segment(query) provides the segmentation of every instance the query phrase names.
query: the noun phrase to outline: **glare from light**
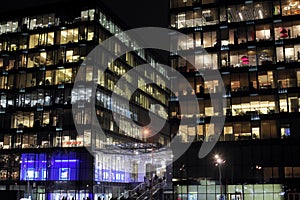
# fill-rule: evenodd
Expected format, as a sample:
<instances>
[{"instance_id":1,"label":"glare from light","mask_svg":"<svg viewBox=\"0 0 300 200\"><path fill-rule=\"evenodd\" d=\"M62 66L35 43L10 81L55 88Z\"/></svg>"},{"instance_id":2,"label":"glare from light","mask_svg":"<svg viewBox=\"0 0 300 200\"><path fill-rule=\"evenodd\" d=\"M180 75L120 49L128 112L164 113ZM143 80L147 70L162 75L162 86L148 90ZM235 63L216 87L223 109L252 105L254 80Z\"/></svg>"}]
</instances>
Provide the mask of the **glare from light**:
<instances>
[{"instance_id":1,"label":"glare from light","mask_svg":"<svg viewBox=\"0 0 300 200\"><path fill-rule=\"evenodd\" d=\"M148 128L147 130L146 128L143 132L145 132L143 133L147 135L149 132Z\"/></svg>"},{"instance_id":2,"label":"glare from light","mask_svg":"<svg viewBox=\"0 0 300 200\"><path fill-rule=\"evenodd\" d=\"M297 5L298 4L297 0L296 2L291 2L290 1L289 6L293 7Z\"/></svg>"},{"instance_id":3,"label":"glare from light","mask_svg":"<svg viewBox=\"0 0 300 200\"><path fill-rule=\"evenodd\" d=\"M215 166L218 166L226 162L224 161L226 160L224 160L217 154L214 155L215 161Z\"/></svg>"},{"instance_id":4,"label":"glare from light","mask_svg":"<svg viewBox=\"0 0 300 200\"><path fill-rule=\"evenodd\" d=\"M261 10L257 11L259 12L259 18L262 19L263 17L262 11Z\"/></svg>"},{"instance_id":5,"label":"glare from light","mask_svg":"<svg viewBox=\"0 0 300 200\"><path fill-rule=\"evenodd\" d=\"M244 20L241 12L239 12L239 16L242 22Z\"/></svg>"}]
</instances>

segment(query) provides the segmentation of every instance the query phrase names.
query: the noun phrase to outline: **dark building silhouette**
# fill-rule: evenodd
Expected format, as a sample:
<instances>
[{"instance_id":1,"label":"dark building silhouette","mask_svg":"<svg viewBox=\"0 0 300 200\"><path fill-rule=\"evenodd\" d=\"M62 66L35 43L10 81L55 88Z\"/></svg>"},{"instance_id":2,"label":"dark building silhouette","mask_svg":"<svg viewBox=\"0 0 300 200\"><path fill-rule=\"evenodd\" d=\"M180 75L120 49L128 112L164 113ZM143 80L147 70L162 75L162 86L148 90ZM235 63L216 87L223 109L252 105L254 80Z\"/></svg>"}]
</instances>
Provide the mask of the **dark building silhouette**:
<instances>
[{"instance_id":1,"label":"dark building silhouette","mask_svg":"<svg viewBox=\"0 0 300 200\"><path fill-rule=\"evenodd\" d=\"M172 67L179 69L189 81L198 99L200 112L196 116L186 115L180 112L179 106L176 100L170 102L170 122L172 135L178 130L183 142L187 142L195 134L195 139L189 150L176 161L173 166L173 184L174 188L173 199L220 199L220 193L230 200L267 199L298 199L300 195L300 164L298 155L300 134L299 95L300 78L299 57L300 40L299 1L233 1L211 0L170 0L170 27L189 36L189 41L185 38L177 40L177 46L183 57L172 53L170 57ZM205 158L199 159L198 152L203 141L211 141L218 132L213 124L209 125L212 117L225 116L225 123L217 144ZM217 95L222 85L220 81L212 79L206 80L195 69L205 70L216 70L220 72L224 85L224 93L221 97L225 103L222 109L211 104L210 95ZM201 118L196 123L179 125L180 119L185 118L195 119L195 117ZM221 166L214 158L215 154L220 155ZM208 54L204 57L199 52L203 47ZM195 66L186 61L187 57L194 60ZM181 96L189 93L184 87ZM221 183L220 179L219 167L221 172ZM212 131L208 131L211 125Z\"/></svg>"},{"instance_id":2,"label":"dark building silhouette","mask_svg":"<svg viewBox=\"0 0 300 200\"><path fill-rule=\"evenodd\" d=\"M154 105L158 104L167 110L168 98L168 92L165 87L166 75L155 70L146 76L138 73L139 89L133 91L125 84L118 90L125 94L132 94L129 108L111 99L114 86L121 76L136 66L148 63L159 69L158 55L147 50L137 48L137 42L125 34L113 43L110 50L117 52L124 47L136 49L106 63L107 69L103 71L97 71L91 66L83 64L89 53L98 45L115 34L122 32L126 25L115 17L114 13L97 1L74 1L64 0L30 6L1 14L0 33L0 182L1 190L17 190L26 197L30 196L33 200L74 199L107 199L111 197L115 198L121 195L126 189L130 189L143 180L144 175L150 176L154 165L158 167L160 163L145 159L133 160L130 156L145 152L153 151L158 147L166 144L169 139L169 129L167 123L161 132L151 139L152 144L145 138L143 126L149 123L149 111L163 120L167 120L167 112L155 109ZM84 79L85 86L81 88L72 88L79 68L84 67L84 73L80 74ZM98 121L102 129L106 134L105 138L91 125L93 120ZM91 88L87 87L89 82L97 82L95 96L91 96ZM95 103L94 107L97 117L92 118L91 110L85 110L91 102ZM155 79L160 85L150 84L146 85L144 79ZM118 126L114 120L120 122ZM129 85L134 82L127 81ZM130 123L134 119L134 124Z\"/></svg>"}]
</instances>

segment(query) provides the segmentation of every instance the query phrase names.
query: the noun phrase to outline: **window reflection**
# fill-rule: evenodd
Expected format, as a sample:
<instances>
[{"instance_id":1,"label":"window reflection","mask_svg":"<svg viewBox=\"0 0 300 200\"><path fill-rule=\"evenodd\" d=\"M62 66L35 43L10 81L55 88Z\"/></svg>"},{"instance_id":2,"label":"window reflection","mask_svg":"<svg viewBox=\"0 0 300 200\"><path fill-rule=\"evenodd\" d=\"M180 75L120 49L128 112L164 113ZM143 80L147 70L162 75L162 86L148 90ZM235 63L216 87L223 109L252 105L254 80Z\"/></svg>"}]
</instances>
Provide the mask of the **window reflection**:
<instances>
[{"instance_id":1,"label":"window reflection","mask_svg":"<svg viewBox=\"0 0 300 200\"><path fill-rule=\"evenodd\" d=\"M18 27L18 21L10 21L2 23L0 25L0 34L12 32L16 32Z\"/></svg>"},{"instance_id":2,"label":"window reflection","mask_svg":"<svg viewBox=\"0 0 300 200\"><path fill-rule=\"evenodd\" d=\"M29 44L29 48L35 48L40 46L49 45L53 45L54 43L54 32L48 32L50 33L46 33L30 35L29 42L30 40Z\"/></svg>"},{"instance_id":3,"label":"window reflection","mask_svg":"<svg viewBox=\"0 0 300 200\"><path fill-rule=\"evenodd\" d=\"M266 18L271 17L271 13L270 11L271 6L271 2L260 2L262 3L249 4L241 5L229 6L228 11L228 22L236 22L245 21L262 19Z\"/></svg>"},{"instance_id":4,"label":"window reflection","mask_svg":"<svg viewBox=\"0 0 300 200\"><path fill-rule=\"evenodd\" d=\"M217 40L217 35L215 31L213 32L204 32L203 35L203 44L204 48L208 47L212 47L216 44Z\"/></svg>"},{"instance_id":5,"label":"window reflection","mask_svg":"<svg viewBox=\"0 0 300 200\"><path fill-rule=\"evenodd\" d=\"M63 30L60 33L60 44L72 43L77 42L78 42L78 28L73 29Z\"/></svg>"},{"instance_id":6,"label":"window reflection","mask_svg":"<svg viewBox=\"0 0 300 200\"><path fill-rule=\"evenodd\" d=\"M84 21L90 21L94 20L95 14L95 9L91 9L87 10L81 11L81 20Z\"/></svg>"},{"instance_id":7,"label":"window reflection","mask_svg":"<svg viewBox=\"0 0 300 200\"><path fill-rule=\"evenodd\" d=\"M271 34L269 25L264 25L260 26L257 26L256 29L256 39L257 41L266 40L270 40L271 38Z\"/></svg>"},{"instance_id":8,"label":"window reflection","mask_svg":"<svg viewBox=\"0 0 300 200\"><path fill-rule=\"evenodd\" d=\"M180 13L176 15L172 15L171 18L171 26L172 26L179 29L183 28L194 27L211 25L218 24L219 22L217 12L217 10L213 8L209 9L202 10L198 9L197 9L194 11L187 11L189 12Z\"/></svg>"}]
</instances>

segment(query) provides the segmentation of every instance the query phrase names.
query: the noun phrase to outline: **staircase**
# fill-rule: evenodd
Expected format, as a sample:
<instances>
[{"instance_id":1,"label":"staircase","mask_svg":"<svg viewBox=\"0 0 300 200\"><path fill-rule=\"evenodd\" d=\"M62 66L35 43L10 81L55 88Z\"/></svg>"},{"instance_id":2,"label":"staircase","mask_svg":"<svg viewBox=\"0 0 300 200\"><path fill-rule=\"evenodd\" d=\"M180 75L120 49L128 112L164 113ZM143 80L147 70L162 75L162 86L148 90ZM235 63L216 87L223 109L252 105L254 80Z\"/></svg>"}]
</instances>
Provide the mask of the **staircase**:
<instances>
[{"instance_id":1,"label":"staircase","mask_svg":"<svg viewBox=\"0 0 300 200\"><path fill-rule=\"evenodd\" d=\"M132 190L128 190L123 193L119 198L118 196L118 200L128 199L132 199L135 196L141 192L139 191L141 191L145 190L146 186L146 183L141 183L139 184L134 188Z\"/></svg>"},{"instance_id":2,"label":"staircase","mask_svg":"<svg viewBox=\"0 0 300 200\"><path fill-rule=\"evenodd\" d=\"M134 189L130 190L127 191L118 198L118 200L163 200L163 191L165 183L163 182L161 182L156 184L150 189L146 188L146 184L144 183L142 183L135 187Z\"/></svg>"}]
</instances>

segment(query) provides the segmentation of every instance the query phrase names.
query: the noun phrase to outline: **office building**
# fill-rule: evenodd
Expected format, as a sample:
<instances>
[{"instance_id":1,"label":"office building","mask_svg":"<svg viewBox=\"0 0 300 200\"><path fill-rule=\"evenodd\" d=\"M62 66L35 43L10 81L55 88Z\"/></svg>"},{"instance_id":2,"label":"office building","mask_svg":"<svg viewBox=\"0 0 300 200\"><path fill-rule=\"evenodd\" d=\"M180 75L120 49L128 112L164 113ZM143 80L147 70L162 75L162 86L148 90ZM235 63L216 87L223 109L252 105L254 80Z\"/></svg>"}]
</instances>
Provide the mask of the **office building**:
<instances>
[{"instance_id":1,"label":"office building","mask_svg":"<svg viewBox=\"0 0 300 200\"><path fill-rule=\"evenodd\" d=\"M16 191L20 197L30 197L35 200L83 199L88 197L92 199L106 199L119 196L126 190L143 181L145 175L150 177L155 169L162 175L165 173L165 167L161 160L157 162L150 159L144 159L142 152L150 152L167 143L169 139L169 129L167 124L159 134L149 142L142 126L147 124L149 120L148 113L152 113L163 120L167 119L167 110L169 93L165 85L168 77L160 68L157 55L150 51L138 48L138 43L124 33L115 41L112 51L117 52L126 46L135 49L118 58L106 63L107 67L106 71L98 71L87 65L81 66L88 55L95 47L112 36L126 30L126 25L114 17L114 13L97 1L70 1L66 0L9 12L1 14L0 35L0 120L0 190ZM112 101L111 96L115 84L121 76L134 67L148 62L155 70L150 74L138 76L139 88L132 96L129 109ZM84 111L85 105L91 98L95 98L95 110L99 123L106 134L105 140L94 130L92 125L88 126L95 119L91 119L90 111ZM92 97L91 88L85 87L72 89L79 67L84 67L85 82L97 81L96 95ZM155 80L157 84L145 84L146 79ZM74 124L81 125L86 125L78 132ZM121 90L126 94L132 92L125 86ZM155 104L161 105L161 110L156 109ZM132 119L137 123L134 127L130 122ZM125 150L120 153L115 147ZM133 159L132 155L142 155ZM83 110L81 115L77 110ZM118 127L114 120L118 120Z\"/></svg>"},{"instance_id":2,"label":"office building","mask_svg":"<svg viewBox=\"0 0 300 200\"><path fill-rule=\"evenodd\" d=\"M190 137L196 136L190 149L179 159L175 161L173 168L174 199L219 199L222 194L229 200L268 199L299 199L300 191L299 179L300 163L298 154L299 148L300 128L299 123L300 117L299 112L300 70L299 66L300 56L300 23L299 19L300 9L299 1L288 0L268 1L263 0L259 1L187 0L170 0L170 27L189 36L189 40L177 38L177 49L183 56L173 53L170 57L171 66L181 72L189 81L198 99L200 112L196 116L186 115L180 112L179 106L175 97L170 103L170 122L173 134L178 130L183 142L187 142ZM218 130L209 131L209 127L214 128L214 124L210 124L211 118L216 116L226 116L225 123L217 144L205 158L198 159L198 151L204 141L211 141ZM221 110L212 106L210 95L220 92L221 83L217 80L205 80L197 70L200 65L207 70L219 70L223 80L225 91L222 95L225 104ZM193 125L178 125L181 118L198 118ZM215 163L214 154L218 155L227 162ZM204 47L208 55L203 58L201 51ZM181 95L187 94L191 91L183 89ZM193 59L195 66L185 60Z\"/></svg>"}]
</instances>

